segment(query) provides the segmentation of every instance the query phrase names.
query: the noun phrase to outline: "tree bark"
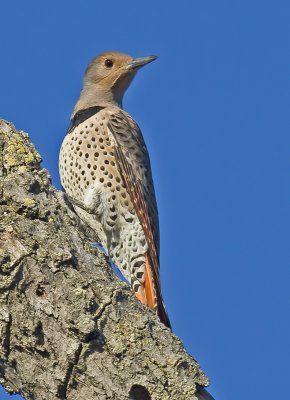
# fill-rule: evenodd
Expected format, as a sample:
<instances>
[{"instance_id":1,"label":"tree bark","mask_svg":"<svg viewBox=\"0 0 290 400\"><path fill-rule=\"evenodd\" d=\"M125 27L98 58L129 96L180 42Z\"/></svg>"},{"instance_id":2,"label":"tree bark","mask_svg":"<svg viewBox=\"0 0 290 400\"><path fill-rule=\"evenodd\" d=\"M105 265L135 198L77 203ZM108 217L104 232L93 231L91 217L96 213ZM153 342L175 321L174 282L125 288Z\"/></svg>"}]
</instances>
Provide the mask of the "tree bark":
<instances>
[{"instance_id":1,"label":"tree bark","mask_svg":"<svg viewBox=\"0 0 290 400\"><path fill-rule=\"evenodd\" d=\"M49 173L40 167L41 158L25 133L16 130L12 124L0 120L0 381L9 392L21 394L25 399L46 400L54 399L83 400L107 399L130 400L203 399L210 398L202 388L208 385L208 380L197 363L184 349L179 339L160 323L156 315L138 302L127 285L119 280L111 270L106 255L98 249L92 247L90 240L96 240L65 201L63 195L52 186Z\"/></svg>"}]
</instances>

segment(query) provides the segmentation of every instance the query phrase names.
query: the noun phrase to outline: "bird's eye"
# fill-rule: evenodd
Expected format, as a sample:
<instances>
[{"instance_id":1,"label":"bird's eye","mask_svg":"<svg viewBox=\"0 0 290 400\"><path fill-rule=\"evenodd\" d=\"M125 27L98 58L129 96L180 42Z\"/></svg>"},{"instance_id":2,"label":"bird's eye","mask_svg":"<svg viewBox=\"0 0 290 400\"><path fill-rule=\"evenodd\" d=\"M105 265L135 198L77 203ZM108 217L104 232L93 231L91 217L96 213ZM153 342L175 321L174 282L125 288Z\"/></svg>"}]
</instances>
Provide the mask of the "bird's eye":
<instances>
[{"instance_id":1,"label":"bird's eye","mask_svg":"<svg viewBox=\"0 0 290 400\"><path fill-rule=\"evenodd\" d=\"M111 68L113 65L113 61L110 59L106 59L105 61L105 65L107 68Z\"/></svg>"}]
</instances>

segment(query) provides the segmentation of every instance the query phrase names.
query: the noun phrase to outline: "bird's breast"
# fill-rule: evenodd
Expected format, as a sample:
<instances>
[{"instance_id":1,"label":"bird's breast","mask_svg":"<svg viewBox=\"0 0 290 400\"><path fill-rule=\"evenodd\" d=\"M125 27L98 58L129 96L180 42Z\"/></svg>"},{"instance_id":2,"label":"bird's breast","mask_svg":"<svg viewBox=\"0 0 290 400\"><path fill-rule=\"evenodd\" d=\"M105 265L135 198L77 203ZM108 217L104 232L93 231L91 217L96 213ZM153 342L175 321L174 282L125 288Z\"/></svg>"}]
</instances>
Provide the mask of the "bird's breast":
<instances>
[{"instance_id":1,"label":"bird's breast","mask_svg":"<svg viewBox=\"0 0 290 400\"><path fill-rule=\"evenodd\" d=\"M81 202L109 227L115 225L118 221L118 216L126 214L126 219L128 213L134 214L134 208L129 195L119 172L114 152L114 145L108 131L108 123L109 115L103 112L99 112L74 128L64 139L61 149L59 162L61 182L66 193L73 198Z\"/></svg>"}]
</instances>

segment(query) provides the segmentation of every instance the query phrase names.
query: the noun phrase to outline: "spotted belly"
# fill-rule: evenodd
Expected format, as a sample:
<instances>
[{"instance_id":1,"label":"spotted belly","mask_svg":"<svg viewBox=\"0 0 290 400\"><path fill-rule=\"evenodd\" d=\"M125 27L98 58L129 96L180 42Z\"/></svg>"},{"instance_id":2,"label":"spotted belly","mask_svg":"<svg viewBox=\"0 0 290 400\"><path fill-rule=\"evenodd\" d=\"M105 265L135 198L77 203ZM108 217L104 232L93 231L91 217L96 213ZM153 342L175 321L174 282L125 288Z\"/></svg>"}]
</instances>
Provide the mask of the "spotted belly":
<instances>
[{"instance_id":1,"label":"spotted belly","mask_svg":"<svg viewBox=\"0 0 290 400\"><path fill-rule=\"evenodd\" d=\"M82 203L89 212L76 208L77 212L82 220L96 230L102 229L101 236L103 241L102 245L107 249L114 262L129 282L138 290L138 284L144 282L144 272L145 254L147 250L147 245L144 233L128 193L118 169L114 154L114 148L107 128L108 120L106 113L101 111L80 124L66 136L61 148L59 163L61 182L66 194Z\"/></svg>"}]
</instances>

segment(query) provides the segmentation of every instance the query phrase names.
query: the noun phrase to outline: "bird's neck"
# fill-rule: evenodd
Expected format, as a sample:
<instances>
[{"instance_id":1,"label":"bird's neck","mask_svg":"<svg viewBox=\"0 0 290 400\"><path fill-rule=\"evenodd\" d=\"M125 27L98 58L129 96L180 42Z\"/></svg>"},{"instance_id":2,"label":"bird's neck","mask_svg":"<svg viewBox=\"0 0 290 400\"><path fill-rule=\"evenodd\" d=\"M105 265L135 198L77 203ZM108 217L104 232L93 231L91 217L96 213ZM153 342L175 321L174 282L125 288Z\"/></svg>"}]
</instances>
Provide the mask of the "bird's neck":
<instances>
[{"instance_id":1,"label":"bird's neck","mask_svg":"<svg viewBox=\"0 0 290 400\"><path fill-rule=\"evenodd\" d=\"M85 109L95 106L106 107L114 106L117 107L122 108L122 100L123 96L119 96L115 91L110 90L106 90L101 87L95 87L92 85L87 86L85 85L82 90L79 98L73 110L72 117L79 111Z\"/></svg>"}]
</instances>

